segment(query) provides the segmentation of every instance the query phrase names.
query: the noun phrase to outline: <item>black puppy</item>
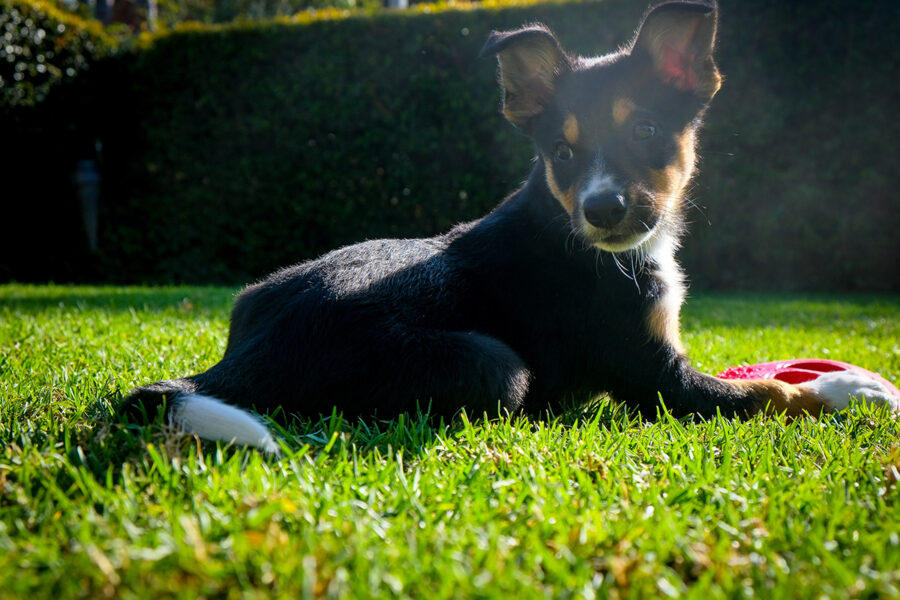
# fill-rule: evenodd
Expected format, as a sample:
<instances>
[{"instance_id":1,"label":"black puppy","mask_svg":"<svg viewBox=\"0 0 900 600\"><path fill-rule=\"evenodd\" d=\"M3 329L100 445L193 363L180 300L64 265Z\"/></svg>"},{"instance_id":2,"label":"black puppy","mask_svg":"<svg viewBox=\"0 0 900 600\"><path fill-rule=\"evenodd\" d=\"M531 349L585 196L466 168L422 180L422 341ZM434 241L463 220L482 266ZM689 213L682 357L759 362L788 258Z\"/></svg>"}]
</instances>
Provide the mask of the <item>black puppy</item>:
<instances>
[{"instance_id":1,"label":"black puppy","mask_svg":"<svg viewBox=\"0 0 900 600\"><path fill-rule=\"evenodd\" d=\"M672 413L747 415L765 409L793 414L843 408L851 394L889 403L890 393L864 377L833 372L800 387L775 380L723 381L693 370L679 340L679 310L684 297L683 278L674 256L683 227L682 196L695 167L695 139L702 114L722 82L712 56L717 20L715 3L670 2L649 11L629 47L604 57L586 58L568 55L550 31L539 25L492 34L482 53L498 56L506 119L533 138L538 157L526 184L485 217L430 239L372 241L340 249L315 260L281 270L244 290L236 300L225 357L205 373L137 388L127 399L126 410L152 410L166 397L171 423L202 437L251 444L275 451L275 442L257 419L237 406L310 415L330 412L335 405L347 416L389 416L430 406L431 413L540 411L564 401L584 401L605 392L652 415L661 396Z\"/></svg>"}]
</instances>

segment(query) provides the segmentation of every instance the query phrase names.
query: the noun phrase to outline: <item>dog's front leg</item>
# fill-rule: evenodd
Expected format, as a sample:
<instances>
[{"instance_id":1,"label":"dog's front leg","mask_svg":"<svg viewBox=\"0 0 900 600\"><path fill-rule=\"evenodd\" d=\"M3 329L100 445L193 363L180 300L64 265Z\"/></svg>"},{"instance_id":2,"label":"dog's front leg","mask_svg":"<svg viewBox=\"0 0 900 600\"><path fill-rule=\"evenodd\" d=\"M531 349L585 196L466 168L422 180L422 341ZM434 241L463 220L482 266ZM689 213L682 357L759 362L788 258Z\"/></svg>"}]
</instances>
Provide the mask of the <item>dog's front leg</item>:
<instances>
[{"instance_id":1,"label":"dog's front leg","mask_svg":"<svg viewBox=\"0 0 900 600\"><path fill-rule=\"evenodd\" d=\"M699 372L691 366L686 356L679 355L659 371L656 389L626 389L620 399L635 401L646 415L661 400L675 416L694 414L710 418L718 412L727 416L748 417L761 412L769 414L784 414L793 417L809 414L814 416L847 408L852 397L878 405L887 405L894 411L900 411L900 405L887 389L879 383L861 374L845 372L826 373L812 381L801 384L792 384L774 379L724 380Z\"/></svg>"},{"instance_id":2,"label":"dog's front leg","mask_svg":"<svg viewBox=\"0 0 900 600\"><path fill-rule=\"evenodd\" d=\"M666 403L667 393L673 399L677 412L710 415L716 412L717 408L724 413L748 416L761 412L780 414L796 417L804 414L817 415L846 408L853 397L877 405L887 405L894 411L900 411L897 401L883 385L861 374L849 372L838 372L826 373L811 381L800 384L792 384L775 379L723 380L696 371L682 355L675 369L676 375L660 386L663 399Z\"/></svg>"}]
</instances>

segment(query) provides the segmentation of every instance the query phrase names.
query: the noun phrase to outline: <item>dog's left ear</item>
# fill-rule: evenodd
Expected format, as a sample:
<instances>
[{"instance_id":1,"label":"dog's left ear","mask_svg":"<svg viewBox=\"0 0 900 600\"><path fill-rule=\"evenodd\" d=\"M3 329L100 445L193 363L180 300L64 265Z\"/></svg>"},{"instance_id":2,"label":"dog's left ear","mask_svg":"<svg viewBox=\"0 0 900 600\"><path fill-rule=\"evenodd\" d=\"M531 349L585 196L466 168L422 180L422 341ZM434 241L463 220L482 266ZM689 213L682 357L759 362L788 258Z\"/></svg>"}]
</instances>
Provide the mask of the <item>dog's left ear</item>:
<instances>
[{"instance_id":1,"label":"dog's left ear","mask_svg":"<svg viewBox=\"0 0 900 600\"><path fill-rule=\"evenodd\" d=\"M572 69L570 60L553 34L543 25L533 25L518 30L492 33L481 52L481 56L498 55L500 82L504 92L503 112L507 119L516 126L526 131L530 120L545 110L555 91L556 80L562 73Z\"/></svg>"},{"instance_id":2,"label":"dog's left ear","mask_svg":"<svg viewBox=\"0 0 900 600\"><path fill-rule=\"evenodd\" d=\"M690 91L705 100L711 99L720 88L722 80L712 56L717 26L717 8L714 0L707 2L691 2L681 1L664 3L651 10L645 17L639 29L632 47L631 54L649 56L656 74L665 83L684 91Z\"/></svg>"}]
</instances>

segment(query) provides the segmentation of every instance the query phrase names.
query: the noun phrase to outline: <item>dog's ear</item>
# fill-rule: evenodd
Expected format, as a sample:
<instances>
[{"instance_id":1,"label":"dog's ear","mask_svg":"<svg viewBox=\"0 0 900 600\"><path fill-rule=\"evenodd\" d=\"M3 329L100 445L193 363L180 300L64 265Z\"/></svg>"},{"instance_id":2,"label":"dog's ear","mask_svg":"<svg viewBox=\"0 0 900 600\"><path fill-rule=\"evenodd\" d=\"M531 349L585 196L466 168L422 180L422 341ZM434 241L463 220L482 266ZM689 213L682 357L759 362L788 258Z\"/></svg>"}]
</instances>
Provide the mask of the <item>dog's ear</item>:
<instances>
[{"instance_id":1,"label":"dog's ear","mask_svg":"<svg viewBox=\"0 0 900 600\"><path fill-rule=\"evenodd\" d=\"M662 4L649 11L639 28L631 51L632 55L643 55L649 57L656 75L664 82L684 91L690 91L705 100L711 99L721 86L721 78L712 56L717 26L717 7L714 0L707 2L671 2Z\"/></svg>"},{"instance_id":2,"label":"dog's ear","mask_svg":"<svg viewBox=\"0 0 900 600\"><path fill-rule=\"evenodd\" d=\"M533 25L512 31L492 33L481 52L481 56L498 55L500 82L504 93L503 112L507 119L517 127L525 129L532 118L544 111L554 93L556 80L559 75L571 69L571 62L553 34L544 25Z\"/></svg>"}]
</instances>

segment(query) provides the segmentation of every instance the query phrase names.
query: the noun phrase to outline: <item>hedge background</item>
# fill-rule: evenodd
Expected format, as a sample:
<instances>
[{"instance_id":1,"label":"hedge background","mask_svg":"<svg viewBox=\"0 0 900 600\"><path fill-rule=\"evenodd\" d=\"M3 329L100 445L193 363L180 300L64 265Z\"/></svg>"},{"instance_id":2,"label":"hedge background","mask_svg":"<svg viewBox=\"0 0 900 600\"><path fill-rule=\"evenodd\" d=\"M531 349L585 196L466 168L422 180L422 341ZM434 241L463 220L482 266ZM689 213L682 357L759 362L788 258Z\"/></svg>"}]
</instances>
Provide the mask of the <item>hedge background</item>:
<instances>
[{"instance_id":1,"label":"hedge background","mask_svg":"<svg viewBox=\"0 0 900 600\"><path fill-rule=\"evenodd\" d=\"M110 58L91 57L91 67L69 83L57 84L45 101L3 109L3 195L7 222L0 262L0 279L141 282L241 283L341 244L375 237L429 235L485 213L526 178L532 153L529 143L500 117L494 61L476 57L489 31L537 20L550 24L568 49L584 53L607 52L627 40L647 5L631 0L605 0L462 10L432 7L401 13L315 18L209 28L197 26L151 38ZM804 2L723 0L717 59L727 81L709 112L701 143L703 160L693 193L692 230L680 255L696 288L900 291L897 145L900 138L900 45L895 41L900 2L839 0ZM69 175L77 158L95 158L95 140L102 142L100 253L89 253Z\"/></svg>"}]
</instances>

